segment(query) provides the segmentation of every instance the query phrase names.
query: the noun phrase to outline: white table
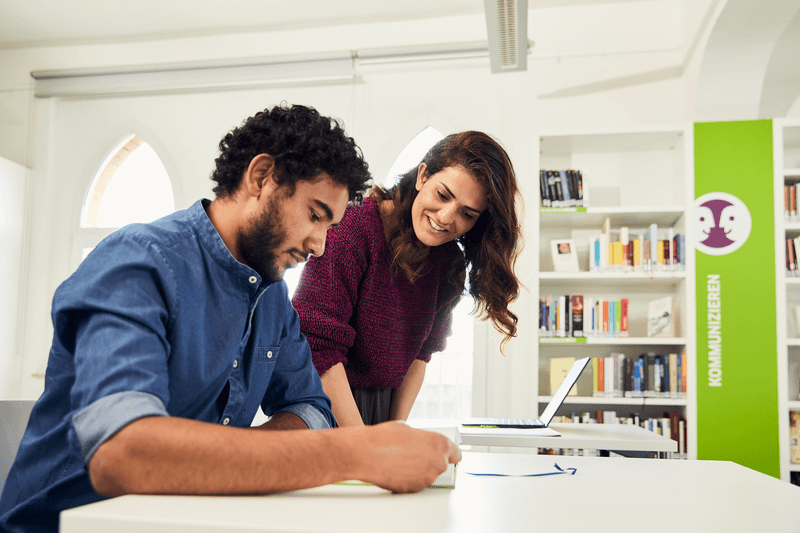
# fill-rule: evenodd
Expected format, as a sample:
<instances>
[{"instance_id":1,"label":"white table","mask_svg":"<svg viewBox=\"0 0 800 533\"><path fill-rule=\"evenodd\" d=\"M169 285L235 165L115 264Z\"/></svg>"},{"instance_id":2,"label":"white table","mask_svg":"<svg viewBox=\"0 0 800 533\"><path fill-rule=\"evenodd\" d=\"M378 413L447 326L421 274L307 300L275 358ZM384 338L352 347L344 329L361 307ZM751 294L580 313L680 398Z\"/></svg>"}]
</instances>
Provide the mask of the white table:
<instances>
[{"instance_id":1,"label":"white table","mask_svg":"<svg viewBox=\"0 0 800 533\"><path fill-rule=\"evenodd\" d=\"M699 461L637 460L467 452L459 466L455 489L427 489L415 495L395 495L372 486L333 485L281 495L252 497L125 496L69 510L61 514L62 533L142 533L226 533L242 531L309 533L395 533L550 532L665 532L688 531L704 533L750 531L777 533L800 532L800 488L730 462ZM466 472L529 473L552 471L554 459L562 468L577 467L577 474L540 477L477 477Z\"/></svg>"},{"instance_id":2,"label":"white table","mask_svg":"<svg viewBox=\"0 0 800 533\"><path fill-rule=\"evenodd\" d=\"M549 436L546 430L483 428L460 427L461 443L467 445L558 448L593 449L617 451L656 452L678 452L678 443L670 438L657 434L635 425L603 424L551 424L550 428L562 436Z\"/></svg>"}]
</instances>

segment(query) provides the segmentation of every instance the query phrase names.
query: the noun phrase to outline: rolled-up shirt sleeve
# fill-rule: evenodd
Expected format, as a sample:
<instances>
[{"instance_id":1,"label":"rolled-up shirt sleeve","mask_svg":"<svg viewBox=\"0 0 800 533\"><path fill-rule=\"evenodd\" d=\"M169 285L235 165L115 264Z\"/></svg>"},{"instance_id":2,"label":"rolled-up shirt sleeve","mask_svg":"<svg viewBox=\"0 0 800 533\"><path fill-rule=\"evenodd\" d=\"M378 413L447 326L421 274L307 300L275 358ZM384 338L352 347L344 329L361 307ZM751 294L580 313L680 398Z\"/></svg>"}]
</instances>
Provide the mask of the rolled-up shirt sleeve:
<instances>
[{"instance_id":1,"label":"rolled-up shirt sleeve","mask_svg":"<svg viewBox=\"0 0 800 533\"><path fill-rule=\"evenodd\" d=\"M169 346L167 338L169 300L174 288L165 277L170 271L156 248L131 238L114 242L114 255L107 253L111 246L102 247L92 252L82 265L82 275L64 284L54 298L53 315L56 343L63 344L63 353L74 353L75 377L70 393L72 425L80 445L82 456L87 463L101 444L126 425L142 417L168 415L166 407L170 398L167 365ZM121 264L117 257L125 257L125 265Z\"/></svg>"},{"instance_id":2,"label":"rolled-up shirt sleeve","mask_svg":"<svg viewBox=\"0 0 800 533\"><path fill-rule=\"evenodd\" d=\"M148 393L132 391L126 391L113 394L100 399L79 411L72 418L72 423L79 441L84 462L88 464L96 450L107 440L125 426L138 419L151 416L169 416L163 403L158 397Z\"/></svg>"},{"instance_id":3,"label":"rolled-up shirt sleeve","mask_svg":"<svg viewBox=\"0 0 800 533\"><path fill-rule=\"evenodd\" d=\"M283 408L281 412L290 412L296 415L302 419L310 429L329 429L331 425L328 420L319 409L310 404L295 404Z\"/></svg>"}]
</instances>

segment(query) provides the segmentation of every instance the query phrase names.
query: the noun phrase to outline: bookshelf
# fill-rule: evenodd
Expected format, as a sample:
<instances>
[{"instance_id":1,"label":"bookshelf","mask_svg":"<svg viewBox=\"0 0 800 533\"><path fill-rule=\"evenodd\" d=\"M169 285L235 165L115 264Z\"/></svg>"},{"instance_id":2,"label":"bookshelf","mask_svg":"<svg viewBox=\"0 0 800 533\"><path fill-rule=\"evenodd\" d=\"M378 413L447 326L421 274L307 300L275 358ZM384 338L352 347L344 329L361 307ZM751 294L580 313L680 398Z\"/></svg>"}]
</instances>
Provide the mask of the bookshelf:
<instances>
[{"instance_id":1,"label":"bookshelf","mask_svg":"<svg viewBox=\"0 0 800 533\"><path fill-rule=\"evenodd\" d=\"M598 235L605 220L610 218L612 234L626 226L631 238L643 235L649 224L658 224L659 238L670 229L685 236L692 236L692 213L694 197L693 128L690 123L645 128L549 132L540 135L540 170L580 170L583 178L584 197L589 203L584 207L539 208L538 213L539 268L537 280L540 297L570 295L607 299L629 298L629 337L539 337L537 351L539 378L538 402L541 410L550 399L550 360L555 357L606 357L619 352L632 359L643 353L684 354L687 370L686 398L649 397L643 398L593 396L592 369L587 367L576 385L577 394L567 398L557 415L581 415L586 412L615 410L619 416L663 417L665 412L678 412L686 421L688 459L696 459L694 372L694 248L686 242L685 270L621 271L590 272L589 238ZM646 337L648 302L666 296L672 297L675 305L676 328L674 338ZM549 242L557 239L575 239L579 272L555 272Z\"/></svg>"},{"instance_id":2,"label":"bookshelf","mask_svg":"<svg viewBox=\"0 0 800 533\"><path fill-rule=\"evenodd\" d=\"M789 420L791 411L800 411L800 375L800 325L794 310L800 303L800 277L789 277L786 266L786 239L800 237L800 217L787 218L784 211L784 185L788 176L800 176L800 119L774 119L773 124L773 133L775 185L776 280L778 371L778 391L781 473L781 480L790 481L792 472L800 472L800 464L791 463L791 441Z\"/></svg>"}]
</instances>

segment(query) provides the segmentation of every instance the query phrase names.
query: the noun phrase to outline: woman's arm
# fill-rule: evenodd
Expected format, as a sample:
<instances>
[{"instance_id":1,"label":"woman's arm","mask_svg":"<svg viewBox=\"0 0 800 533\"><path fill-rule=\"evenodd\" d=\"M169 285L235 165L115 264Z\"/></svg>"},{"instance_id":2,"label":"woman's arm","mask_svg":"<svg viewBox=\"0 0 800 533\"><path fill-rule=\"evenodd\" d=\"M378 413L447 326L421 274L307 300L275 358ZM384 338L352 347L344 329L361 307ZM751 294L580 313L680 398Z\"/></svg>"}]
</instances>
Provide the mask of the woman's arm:
<instances>
[{"instance_id":1,"label":"woman's arm","mask_svg":"<svg viewBox=\"0 0 800 533\"><path fill-rule=\"evenodd\" d=\"M330 399L334 416L337 422L340 427L355 426L364 426L363 422L355 401L342 363L338 363L320 375L322 383L323 389Z\"/></svg>"},{"instance_id":2,"label":"woman's arm","mask_svg":"<svg viewBox=\"0 0 800 533\"><path fill-rule=\"evenodd\" d=\"M395 391L390 408L390 420L407 420L411 410L421 388L424 378L427 363L416 358L410 367L400 387Z\"/></svg>"}]
</instances>

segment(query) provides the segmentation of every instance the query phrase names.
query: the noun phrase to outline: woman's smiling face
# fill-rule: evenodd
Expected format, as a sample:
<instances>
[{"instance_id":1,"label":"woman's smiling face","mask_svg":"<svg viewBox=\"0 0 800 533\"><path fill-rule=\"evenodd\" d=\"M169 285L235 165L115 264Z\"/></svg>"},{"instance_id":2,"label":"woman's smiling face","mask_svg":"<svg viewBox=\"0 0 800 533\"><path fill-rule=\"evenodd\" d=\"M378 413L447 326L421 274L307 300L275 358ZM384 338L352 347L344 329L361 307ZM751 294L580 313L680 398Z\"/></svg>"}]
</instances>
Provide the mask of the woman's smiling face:
<instances>
[{"instance_id":1,"label":"woman's smiling face","mask_svg":"<svg viewBox=\"0 0 800 533\"><path fill-rule=\"evenodd\" d=\"M419 166L416 187L418 194L412 206L412 224L417 238L427 246L439 246L462 236L474 226L480 215L487 209L487 197L483 188L474 176L459 165L448 167L433 175L428 175L426 163Z\"/></svg>"}]
</instances>

